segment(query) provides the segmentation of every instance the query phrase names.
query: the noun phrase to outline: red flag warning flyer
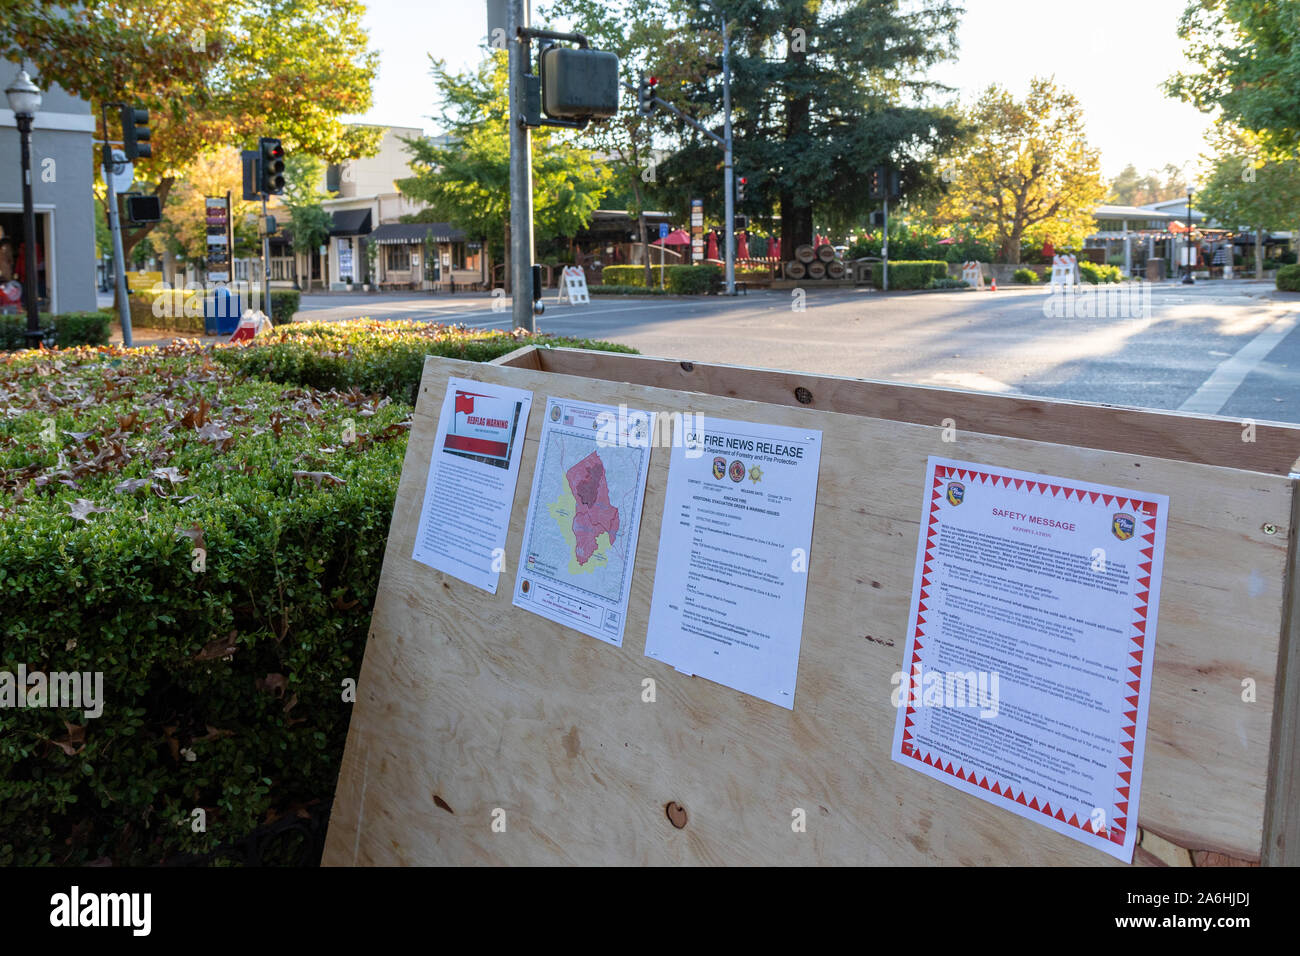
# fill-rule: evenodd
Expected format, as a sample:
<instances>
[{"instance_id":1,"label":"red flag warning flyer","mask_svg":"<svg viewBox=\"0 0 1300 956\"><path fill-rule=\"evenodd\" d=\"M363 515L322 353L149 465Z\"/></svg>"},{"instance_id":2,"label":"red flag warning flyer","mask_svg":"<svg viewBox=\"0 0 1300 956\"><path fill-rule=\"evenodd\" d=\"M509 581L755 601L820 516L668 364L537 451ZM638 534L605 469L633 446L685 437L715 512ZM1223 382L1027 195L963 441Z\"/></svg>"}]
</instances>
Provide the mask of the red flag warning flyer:
<instances>
[{"instance_id":1,"label":"red flag warning flyer","mask_svg":"<svg viewBox=\"0 0 1300 956\"><path fill-rule=\"evenodd\" d=\"M1131 861L1135 842L1168 508L1164 495L933 457L929 458L903 668L895 677L894 703L898 709L892 759L1123 860Z\"/></svg>"},{"instance_id":2,"label":"red flag warning flyer","mask_svg":"<svg viewBox=\"0 0 1300 956\"><path fill-rule=\"evenodd\" d=\"M505 568L504 551L532 395L529 391L450 377L438 423L412 559L496 594L499 574Z\"/></svg>"},{"instance_id":3,"label":"red flag warning flyer","mask_svg":"<svg viewBox=\"0 0 1300 956\"><path fill-rule=\"evenodd\" d=\"M624 631L655 422L654 413L553 398L547 400L514 593L514 605L621 648Z\"/></svg>"}]
</instances>

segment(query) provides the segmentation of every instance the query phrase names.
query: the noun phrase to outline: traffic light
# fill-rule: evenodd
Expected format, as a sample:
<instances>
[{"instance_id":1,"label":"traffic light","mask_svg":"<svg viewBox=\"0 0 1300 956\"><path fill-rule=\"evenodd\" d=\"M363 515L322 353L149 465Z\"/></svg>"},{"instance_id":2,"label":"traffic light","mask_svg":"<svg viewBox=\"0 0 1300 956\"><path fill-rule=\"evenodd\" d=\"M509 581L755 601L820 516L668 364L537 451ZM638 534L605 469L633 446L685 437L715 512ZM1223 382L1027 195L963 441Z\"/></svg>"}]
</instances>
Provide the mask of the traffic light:
<instances>
[{"instance_id":1,"label":"traffic light","mask_svg":"<svg viewBox=\"0 0 1300 956\"><path fill-rule=\"evenodd\" d=\"M152 154L150 142L151 132L148 127L149 113L147 109L124 105L119 109L122 128L123 148L127 161L133 161L138 158L150 158Z\"/></svg>"},{"instance_id":2,"label":"traffic light","mask_svg":"<svg viewBox=\"0 0 1300 956\"><path fill-rule=\"evenodd\" d=\"M282 194L285 187L285 178L283 174L285 169L284 152L280 139L262 136L259 140L259 190L263 195Z\"/></svg>"},{"instance_id":3,"label":"traffic light","mask_svg":"<svg viewBox=\"0 0 1300 956\"><path fill-rule=\"evenodd\" d=\"M738 177L736 181L736 191L735 198L738 203L744 201L745 197L745 189L747 182L747 177Z\"/></svg>"},{"instance_id":4,"label":"traffic light","mask_svg":"<svg viewBox=\"0 0 1300 956\"><path fill-rule=\"evenodd\" d=\"M654 99L657 86L657 77L643 73L638 90L638 113L643 116L650 116L655 110L657 105Z\"/></svg>"},{"instance_id":5,"label":"traffic light","mask_svg":"<svg viewBox=\"0 0 1300 956\"><path fill-rule=\"evenodd\" d=\"M884 166L874 167L869 176L869 194L870 198L879 200L887 197L885 191L887 179L887 171Z\"/></svg>"}]
</instances>

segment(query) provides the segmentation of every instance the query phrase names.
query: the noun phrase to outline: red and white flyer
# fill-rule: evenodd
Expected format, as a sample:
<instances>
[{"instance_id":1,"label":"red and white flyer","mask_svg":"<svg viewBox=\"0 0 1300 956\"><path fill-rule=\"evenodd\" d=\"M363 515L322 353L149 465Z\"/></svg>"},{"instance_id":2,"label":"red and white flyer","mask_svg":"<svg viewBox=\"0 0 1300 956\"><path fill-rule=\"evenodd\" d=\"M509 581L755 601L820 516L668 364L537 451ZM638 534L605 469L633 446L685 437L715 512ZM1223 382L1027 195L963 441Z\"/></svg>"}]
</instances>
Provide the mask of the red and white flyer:
<instances>
[{"instance_id":1,"label":"red and white flyer","mask_svg":"<svg viewBox=\"0 0 1300 956\"><path fill-rule=\"evenodd\" d=\"M892 749L893 760L1123 860L1131 862L1135 841L1168 509L1168 496L932 456L927 463L923 509L902 671L895 675L894 700L898 712Z\"/></svg>"}]
</instances>

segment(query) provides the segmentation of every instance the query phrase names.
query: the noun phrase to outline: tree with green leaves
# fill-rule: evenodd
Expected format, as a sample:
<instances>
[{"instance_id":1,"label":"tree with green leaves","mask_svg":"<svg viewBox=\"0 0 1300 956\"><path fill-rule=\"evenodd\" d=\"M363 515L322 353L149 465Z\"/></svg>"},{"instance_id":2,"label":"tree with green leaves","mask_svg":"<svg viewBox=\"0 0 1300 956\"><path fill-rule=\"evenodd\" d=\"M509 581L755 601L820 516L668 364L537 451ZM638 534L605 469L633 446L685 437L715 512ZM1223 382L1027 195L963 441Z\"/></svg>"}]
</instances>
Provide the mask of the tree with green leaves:
<instances>
[{"instance_id":1,"label":"tree with green leaves","mask_svg":"<svg viewBox=\"0 0 1300 956\"><path fill-rule=\"evenodd\" d=\"M1167 93L1190 103L1253 136L1257 150L1272 158L1292 157L1300 147L1300 22L1295 0L1196 0L1189 2L1178 24L1178 35L1185 45L1187 58L1198 66L1195 70L1176 74L1164 85Z\"/></svg>"},{"instance_id":2,"label":"tree with green leaves","mask_svg":"<svg viewBox=\"0 0 1300 956\"><path fill-rule=\"evenodd\" d=\"M163 202L192 160L214 147L253 145L259 135L278 135L289 153L306 152L334 161L371 153L378 147L379 129L346 126L339 117L368 110L377 60L362 26L363 0L85 0L76 4L34 4L27 0L0 0L0 56L32 63L42 85L56 84L90 102L98 125L103 104L124 101L150 108L153 156L136 164L136 180L152 184ZM155 227L150 223L123 233L126 254ZM109 130L98 126L96 138L117 139L115 112L109 110Z\"/></svg>"},{"instance_id":3,"label":"tree with green leaves","mask_svg":"<svg viewBox=\"0 0 1300 956\"><path fill-rule=\"evenodd\" d=\"M785 0L674 0L674 24L683 42L692 42L710 64L706 76L695 77L692 60L684 77L671 61L662 66L661 94L718 133L722 128L721 27L724 14L730 21L735 174L747 177L746 200L737 210L771 226L773 210L780 210L783 258L792 259L795 246L813 241L813 221L846 232L880 204L869 196L868 173L873 166L886 163L899 171L904 193L917 197L938 184L935 157L951 147L959 132L957 120L946 111L925 106L928 99L948 90L927 78L926 69L953 54L960 8L947 0L912 6L893 0L842 0L834 3ZM720 150L704 136L687 131L681 149L659 169L665 194L682 209L691 197L705 198L707 208L720 210L724 204Z\"/></svg>"},{"instance_id":4,"label":"tree with green leaves","mask_svg":"<svg viewBox=\"0 0 1300 956\"><path fill-rule=\"evenodd\" d=\"M322 201L332 197L321 188L325 165L321 159L304 154L289 154L286 161L285 190L280 199L290 214L285 229L292 242L296 257L305 257L307 265L303 270L299 259L300 274L306 277L306 287L310 291L311 275L310 258L313 251L328 240L333 224L332 215L322 207Z\"/></svg>"},{"instance_id":5,"label":"tree with green leaves","mask_svg":"<svg viewBox=\"0 0 1300 956\"><path fill-rule=\"evenodd\" d=\"M988 88L964 117L974 132L946 163L951 185L936 214L937 222L969 225L979 237L996 242L1001 262L1019 264L1022 240L1051 240L1060 247L1079 246L1094 224L1095 209L1108 192L1100 170L1099 151L1088 146L1081 109L1073 95L1055 85L1051 79L1034 78L1023 102L995 83Z\"/></svg>"},{"instance_id":6,"label":"tree with green leaves","mask_svg":"<svg viewBox=\"0 0 1300 956\"><path fill-rule=\"evenodd\" d=\"M676 77L690 75L698 79L704 75L706 60L695 45L684 42L670 21L673 0L644 0L632 6L612 6L605 0L565 0L546 11L550 15L564 15L574 31L586 35L595 48L615 53L619 57L621 81L635 88L643 73L656 77L671 61ZM604 122L590 124L578 139L606 158L613 174L612 194L627 197L623 204L637 220L639 239L643 252L645 285L652 285L645 211L650 207L659 177L652 145L654 132L665 127L664 113L639 114L636 93L624 85L618 115Z\"/></svg>"},{"instance_id":7,"label":"tree with green leaves","mask_svg":"<svg viewBox=\"0 0 1300 956\"><path fill-rule=\"evenodd\" d=\"M1110 182L1108 200L1113 204L1139 206L1174 198L1186 194L1188 183L1183 167L1168 162L1160 171L1150 170L1144 175L1139 174L1135 166L1130 163Z\"/></svg>"},{"instance_id":8,"label":"tree with green leaves","mask_svg":"<svg viewBox=\"0 0 1300 956\"><path fill-rule=\"evenodd\" d=\"M509 292L510 261L509 222L509 162L507 68L505 51L491 51L477 69L459 73L449 72L444 61L433 59L432 73L443 100L443 118L449 138L445 145L426 138L404 140L410 148L413 176L396 182L402 194L428 205L426 214L434 220L447 220L472 237L504 236L507 288ZM532 134L532 174L535 238L543 239L572 234L587 226L613 181L609 167L590 151L576 146L570 133L543 127Z\"/></svg>"},{"instance_id":9,"label":"tree with green leaves","mask_svg":"<svg viewBox=\"0 0 1300 956\"><path fill-rule=\"evenodd\" d=\"M1256 136L1233 127L1219 127L1211 141L1212 155L1206 158L1209 169L1204 186L1196 196L1196 205L1213 220L1226 227L1236 229L1248 228L1255 233L1255 276L1263 276L1263 242L1266 232L1277 229L1295 229L1300 223L1300 160L1269 158L1267 150Z\"/></svg>"}]
</instances>

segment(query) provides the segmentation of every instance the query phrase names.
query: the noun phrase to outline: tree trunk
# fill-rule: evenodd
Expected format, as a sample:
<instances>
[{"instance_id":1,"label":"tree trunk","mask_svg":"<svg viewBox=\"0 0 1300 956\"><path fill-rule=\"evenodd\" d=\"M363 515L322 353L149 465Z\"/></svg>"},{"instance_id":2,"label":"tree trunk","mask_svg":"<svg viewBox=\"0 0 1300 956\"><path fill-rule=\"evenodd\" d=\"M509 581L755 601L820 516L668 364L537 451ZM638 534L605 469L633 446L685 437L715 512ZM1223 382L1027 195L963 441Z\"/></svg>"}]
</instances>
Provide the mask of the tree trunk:
<instances>
[{"instance_id":1,"label":"tree trunk","mask_svg":"<svg viewBox=\"0 0 1300 956\"><path fill-rule=\"evenodd\" d=\"M794 258L794 251L797 246L812 243L813 236L812 210L810 201L797 197L793 189L787 188L781 190L779 198L782 216L781 235L781 257L784 262ZM787 144L807 133L811 111L811 94L806 94L787 101L785 139ZM788 48L786 62L792 74L802 74L807 59L806 50L796 50L791 43ZM801 20L793 19L788 24L788 35L793 35L792 31L801 26ZM802 5L796 5L794 13L802 14Z\"/></svg>"},{"instance_id":2,"label":"tree trunk","mask_svg":"<svg viewBox=\"0 0 1300 956\"><path fill-rule=\"evenodd\" d=\"M1020 261L1021 243L1021 239L1019 235L1011 235L1004 240L1000 251L1000 257L1003 263L1013 265L1019 265Z\"/></svg>"},{"instance_id":3,"label":"tree trunk","mask_svg":"<svg viewBox=\"0 0 1300 956\"><path fill-rule=\"evenodd\" d=\"M1255 279L1261 279L1264 277L1263 272L1263 241L1264 231L1258 228L1255 233Z\"/></svg>"}]
</instances>

